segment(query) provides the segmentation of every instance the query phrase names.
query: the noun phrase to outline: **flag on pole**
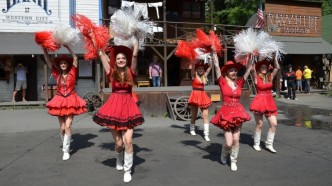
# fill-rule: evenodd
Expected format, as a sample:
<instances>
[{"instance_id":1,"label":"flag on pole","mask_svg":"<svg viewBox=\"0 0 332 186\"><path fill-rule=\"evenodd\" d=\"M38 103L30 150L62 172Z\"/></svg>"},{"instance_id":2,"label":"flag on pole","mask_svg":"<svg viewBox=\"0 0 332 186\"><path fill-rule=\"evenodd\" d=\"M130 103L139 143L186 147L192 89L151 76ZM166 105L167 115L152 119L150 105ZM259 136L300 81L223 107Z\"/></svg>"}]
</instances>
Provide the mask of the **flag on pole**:
<instances>
[{"instance_id":1,"label":"flag on pole","mask_svg":"<svg viewBox=\"0 0 332 186\"><path fill-rule=\"evenodd\" d=\"M260 29L264 24L264 16L262 6L262 2L263 1L259 0L259 5L257 13L257 19L255 27L256 28Z\"/></svg>"}]
</instances>

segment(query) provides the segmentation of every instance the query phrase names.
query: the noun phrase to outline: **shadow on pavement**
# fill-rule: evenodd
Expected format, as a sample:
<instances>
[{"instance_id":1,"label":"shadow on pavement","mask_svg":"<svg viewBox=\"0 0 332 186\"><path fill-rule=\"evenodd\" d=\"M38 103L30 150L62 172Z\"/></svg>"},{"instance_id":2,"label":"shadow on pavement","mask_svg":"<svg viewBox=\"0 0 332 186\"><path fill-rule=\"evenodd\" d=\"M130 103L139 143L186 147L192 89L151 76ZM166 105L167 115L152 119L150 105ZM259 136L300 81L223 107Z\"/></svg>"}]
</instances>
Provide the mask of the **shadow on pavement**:
<instances>
[{"instance_id":1,"label":"shadow on pavement","mask_svg":"<svg viewBox=\"0 0 332 186\"><path fill-rule=\"evenodd\" d=\"M91 142L88 141L94 138L98 136L97 135L91 134L83 134L77 133L72 135L72 140L73 140L71 144L71 154L75 154L78 151L82 149L90 147L94 145L94 144L95 143Z\"/></svg>"},{"instance_id":2,"label":"shadow on pavement","mask_svg":"<svg viewBox=\"0 0 332 186\"><path fill-rule=\"evenodd\" d=\"M145 148L141 148L137 145L135 144L133 145L134 151L134 157L132 169L132 174L134 174L136 166L141 164L145 162L146 161L145 159L138 156L139 153L143 151L148 152L152 151L151 149ZM103 165L108 166L114 168L116 167L116 163L115 152L113 151L111 151L111 157L113 158L107 159L101 162ZM113 148L114 150L114 143L112 143Z\"/></svg>"}]
</instances>

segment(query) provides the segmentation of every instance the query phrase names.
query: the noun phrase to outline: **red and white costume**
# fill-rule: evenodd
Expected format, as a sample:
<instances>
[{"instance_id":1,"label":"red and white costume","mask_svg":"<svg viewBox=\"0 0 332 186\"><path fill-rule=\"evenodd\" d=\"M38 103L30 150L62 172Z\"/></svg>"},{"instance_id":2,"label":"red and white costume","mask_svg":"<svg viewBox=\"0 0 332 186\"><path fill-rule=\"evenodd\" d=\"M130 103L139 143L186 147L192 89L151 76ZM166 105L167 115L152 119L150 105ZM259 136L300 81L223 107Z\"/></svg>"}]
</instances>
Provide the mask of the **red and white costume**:
<instances>
[{"instance_id":1,"label":"red and white costume","mask_svg":"<svg viewBox=\"0 0 332 186\"><path fill-rule=\"evenodd\" d=\"M240 97L242 92L242 88L245 82L246 81L242 78L237 79L236 82L237 86L235 90L232 89L227 83L226 79L222 76L221 76L218 81L222 95L222 97L223 101L222 106L216 115L212 118L210 122L216 126L226 131L229 131L239 127L241 127L242 123L251 119L249 114L246 112L244 108L240 102Z\"/></svg>"},{"instance_id":2,"label":"red and white costume","mask_svg":"<svg viewBox=\"0 0 332 186\"><path fill-rule=\"evenodd\" d=\"M144 123L144 119L132 95L132 85L125 83L121 83L116 80L112 80L111 73L109 75L112 85L112 93L107 101L98 111L93 117L94 122L102 126L106 126L108 128L116 130L123 130L132 129L135 127ZM129 73L133 78L134 76L131 70L128 68Z\"/></svg>"},{"instance_id":3,"label":"red and white costume","mask_svg":"<svg viewBox=\"0 0 332 186\"><path fill-rule=\"evenodd\" d=\"M51 115L55 116L59 116L78 115L87 112L86 106L86 102L76 94L75 90L75 86L77 74L77 68L74 66L72 66L65 79L61 77L60 70L53 66L52 69L52 75L57 81L57 93L52 100L47 103L46 105L49 109L48 113Z\"/></svg>"},{"instance_id":4,"label":"red and white costume","mask_svg":"<svg viewBox=\"0 0 332 186\"><path fill-rule=\"evenodd\" d=\"M255 78L257 79L257 83L255 85L257 92L257 94L253 100L250 106L249 110L255 113L259 113L263 114L267 116L276 115L278 114L276 105L272 95L272 89L273 85L272 82L267 83L263 82L262 78L258 76Z\"/></svg>"},{"instance_id":5,"label":"red and white costume","mask_svg":"<svg viewBox=\"0 0 332 186\"><path fill-rule=\"evenodd\" d=\"M204 83L200 81L198 77L195 77L192 81L192 85L193 89L189 97L188 104L191 105L199 107L203 109L205 109L211 106L212 105L212 101L211 100L204 90Z\"/></svg>"}]
</instances>

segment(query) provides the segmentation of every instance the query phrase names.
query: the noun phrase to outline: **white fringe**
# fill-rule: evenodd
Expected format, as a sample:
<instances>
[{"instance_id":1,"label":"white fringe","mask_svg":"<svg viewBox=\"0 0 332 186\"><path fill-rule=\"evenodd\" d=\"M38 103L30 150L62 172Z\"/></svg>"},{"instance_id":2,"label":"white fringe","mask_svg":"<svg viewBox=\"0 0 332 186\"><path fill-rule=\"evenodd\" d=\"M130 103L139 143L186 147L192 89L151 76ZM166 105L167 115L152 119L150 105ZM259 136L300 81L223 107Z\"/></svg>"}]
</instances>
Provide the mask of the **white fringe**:
<instances>
[{"instance_id":1,"label":"white fringe","mask_svg":"<svg viewBox=\"0 0 332 186\"><path fill-rule=\"evenodd\" d=\"M79 31L74 29L67 25L57 25L53 30L53 31L52 35L56 43L60 44L61 45L68 45L73 46L77 44L80 40L79 33Z\"/></svg>"},{"instance_id":2,"label":"white fringe","mask_svg":"<svg viewBox=\"0 0 332 186\"><path fill-rule=\"evenodd\" d=\"M255 31L253 28L249 28L246 30L242 31L233 38L234 43L235 47L235 61L239 61L248 56L246 55L258 53L258 61L261 61L267 58L271 58L275 57L276 59L280 60L282 54L286 54L284 50L282 49L283 47L282 43L276 41L272 39L272 37L267 33L263 31L258 31L260 32Z\"/></svg>"},{"instance_id":3,"label":"white fringe","mask_svg":"<svg viewBox=\"0 0 332 186\"><path fill-rule=\"evenodd\" d=\"M111 19L110 28L112 32L114 39L114 43L117 45L121 44L131 48L136 43L132 41L135 40L135 33L138 37L141 44L148 38L152 38L153 34L154 34L153 29L153 27L154 23L150 21L146 20L140 20L133 15L129 10L118 10L112 15ZM142 44L141 46L140 44L140 49L142 49Z\"/></svg>"}]
</instances>

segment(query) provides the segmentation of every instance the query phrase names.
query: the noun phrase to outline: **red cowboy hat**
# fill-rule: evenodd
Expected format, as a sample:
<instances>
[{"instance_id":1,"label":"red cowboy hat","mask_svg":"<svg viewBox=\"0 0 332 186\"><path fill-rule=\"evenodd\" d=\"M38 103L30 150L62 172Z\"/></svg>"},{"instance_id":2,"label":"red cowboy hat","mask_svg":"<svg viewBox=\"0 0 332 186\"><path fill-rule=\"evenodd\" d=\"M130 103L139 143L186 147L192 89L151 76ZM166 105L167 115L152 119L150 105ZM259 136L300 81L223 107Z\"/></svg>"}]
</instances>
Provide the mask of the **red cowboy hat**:
<instances>
[{"instance_id":1,"label":"red cowboy hat","mask_svg":"<svg viewBox=\"0 0 332 186\"><path fill-rule=\"evenodd\" d=\"M267 65L267 68L269 66L270 62L271 61L264 60L262 61L260 61L255 64L255 68L257 72L263 64Z\"/></svg>"},{"instance_id":2,"label":"red cowboy hat","mask_svg":"<svg viewBox=\"0 0 332 186\"><path fill-rule=\"evenodd\" d=\"M196 69L200 67L203 67L205 71L208 69L209 65L208 64L204 64L204 62L196 62L195 66L195 70Z\"/></svg>"},{"instance_id":3,"label":"red cowboy hat","mask_svg":"<svg viewBox=\"0 0 332 186\"><path fill-rule=\"evenodd\" d=\"M60 67L60 62L62 61L66 61L68 64L68 70L71 69L71 68L73 64L73 58L71 58L66 55L61 55L60 57L56 57L54 60L54 64L56 67Z\"/></svg>"},{"instance_id":4,"label":"red cowboy hat","mask_svg":"<svg viewBox=\"0 0 332 186\"><path fill-rule=\"evenodd\" d=\"M110 50L110 64L113 69L116 59L116 55L120 53L124 53L127 59L127 66L129 67L131 66L132 58L133 51L129 48L125 46L121 45L117 46L112 46Z\"/></svg>"},{"instance_id":5,"label":"red cowboy hat","mask_svg":"<svg viewBox=\"0 0 332 186\"><path fill-rule=\"evenodd\" d=\"M238 71L242 69L241 68L244 66L239 63L236 63L232 61L227 61L225 65L221 68L221 71L222 75L225 75L228 69L232 68L236 68Z\"/></svg>"}]
</instances>

